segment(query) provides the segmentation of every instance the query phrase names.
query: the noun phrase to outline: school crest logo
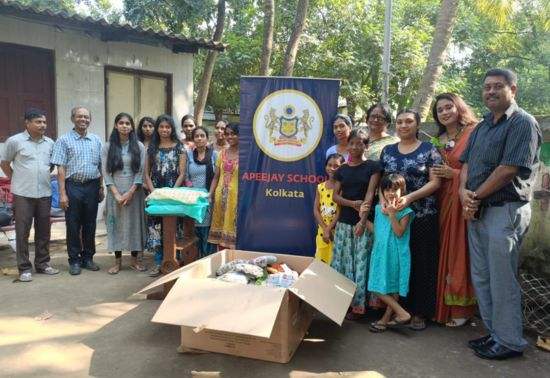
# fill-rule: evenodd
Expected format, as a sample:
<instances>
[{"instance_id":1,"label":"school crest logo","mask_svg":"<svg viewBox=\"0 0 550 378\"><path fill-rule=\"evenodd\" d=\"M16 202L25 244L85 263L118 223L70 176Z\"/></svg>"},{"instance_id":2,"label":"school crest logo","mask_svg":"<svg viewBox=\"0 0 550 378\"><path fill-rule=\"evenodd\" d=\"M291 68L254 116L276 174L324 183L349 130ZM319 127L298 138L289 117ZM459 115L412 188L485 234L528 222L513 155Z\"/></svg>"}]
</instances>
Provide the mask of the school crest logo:
<instances>
[{"instance_id":1,"label":"school crest logo","mask_svg":"<svg viewBox=\"0 0 550 378\"><path fill-rule=\"evenodd\" d=\"M284 161L296 161L304 158L314 151L318 144L323 133L323 118L318 106L314 100L305 93L295 90L281 90L272 93L263 100L256 110L253 121L253 129L256 142L262 151L275 160Z\"/></svg>"}]
</instances>

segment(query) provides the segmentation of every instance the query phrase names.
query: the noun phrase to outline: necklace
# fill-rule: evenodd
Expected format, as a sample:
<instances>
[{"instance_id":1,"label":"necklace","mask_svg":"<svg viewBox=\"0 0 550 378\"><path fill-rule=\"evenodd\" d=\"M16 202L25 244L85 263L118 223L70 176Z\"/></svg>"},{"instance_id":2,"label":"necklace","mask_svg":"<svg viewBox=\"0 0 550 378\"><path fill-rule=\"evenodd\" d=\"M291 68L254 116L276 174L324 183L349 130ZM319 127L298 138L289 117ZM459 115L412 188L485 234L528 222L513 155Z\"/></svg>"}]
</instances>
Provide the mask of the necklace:
<instances>
[{"instance_id":1,"label":"necklace","mask_svg":"<svg viewBox=\"0 0 550 378\"><path fill-rule=\"evenodd\" d=\"M450 151L451 150L455 147L456 141L459 138L462 133L464 129L463 125L458 131L452 139L447 133L447 139L448 139L447 143L445 143L444 147L446 151Z\"/></svg>"}]
</instances>

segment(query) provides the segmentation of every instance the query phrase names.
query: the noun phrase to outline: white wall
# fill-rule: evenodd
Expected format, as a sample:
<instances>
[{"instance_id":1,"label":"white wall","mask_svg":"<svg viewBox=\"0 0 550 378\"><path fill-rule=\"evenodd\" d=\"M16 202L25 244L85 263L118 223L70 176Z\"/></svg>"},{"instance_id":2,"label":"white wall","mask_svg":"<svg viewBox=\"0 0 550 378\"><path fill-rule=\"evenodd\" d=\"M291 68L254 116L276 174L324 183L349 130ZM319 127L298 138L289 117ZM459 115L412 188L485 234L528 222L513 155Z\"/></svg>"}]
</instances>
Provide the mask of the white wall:
<instances>
[{"instance_id":1,"label":"white wall","mask_svg":"<svg viewBox=\"0 0 550 378\"><path fill-rule=\"evenodd\" d=\"M61 32L50 26L20 20L10 17L0 16L0 42L10 43L55 50L55 86L56 90L57 134L59 136L69 131L72 127L70 120L70 111L74 106L81 105L90 109L92 114L92 123L89 129L105 141L105 109L104 66L109 65L168 74L172 74L172 102L173 116L177 119L192 111L193 107L192 97L193 93L193 54L174 54L167 48L142 45L133 43L111 42L103 42L82 32L63 27Z\"/></svg>"}]
</instances>

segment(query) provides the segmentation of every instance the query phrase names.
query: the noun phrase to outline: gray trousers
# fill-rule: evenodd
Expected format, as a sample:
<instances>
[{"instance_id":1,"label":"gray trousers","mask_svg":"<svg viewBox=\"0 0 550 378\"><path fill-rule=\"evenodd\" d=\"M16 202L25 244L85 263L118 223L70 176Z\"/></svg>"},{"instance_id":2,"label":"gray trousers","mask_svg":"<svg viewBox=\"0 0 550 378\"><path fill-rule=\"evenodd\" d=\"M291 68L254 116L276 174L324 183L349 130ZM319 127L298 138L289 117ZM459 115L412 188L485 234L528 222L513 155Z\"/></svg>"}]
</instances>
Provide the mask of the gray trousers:
<instances>
[{"instance_id":1,"label":"gray trousers","mask_svg":"<svg viewBox=\"0 0 550 378\"><path fill-rule=\"evenodd\" d=\"M468 222L468 234L472 280L475 290L481 316L486 327L496 342L515 351L523 351L527 345L527 341L523 337L520 286L518 280L518 262L521 242L528 229L531 216L531 209L529 203L521 202L509 202L502 206L485 208L480 220Z\"/></svg>"},{"instance_id":2,"label":"gray trousers","mask_svg":"<svg viewBox=\"0 0 550 378\"><path fill-rule=\"evenodd\" d=\"M43 270L49 265L50 257L49 250L51 226L50 219L50 210L52 197L33 198L25 197L13 194L13 206L15 222L16 242L16 256L18 269L20 273L32 271L32 265L29 258L29 238L30 230L34 220L34 230L35 252L34 265L36 270Z\"/></svg>"}]
</instances>

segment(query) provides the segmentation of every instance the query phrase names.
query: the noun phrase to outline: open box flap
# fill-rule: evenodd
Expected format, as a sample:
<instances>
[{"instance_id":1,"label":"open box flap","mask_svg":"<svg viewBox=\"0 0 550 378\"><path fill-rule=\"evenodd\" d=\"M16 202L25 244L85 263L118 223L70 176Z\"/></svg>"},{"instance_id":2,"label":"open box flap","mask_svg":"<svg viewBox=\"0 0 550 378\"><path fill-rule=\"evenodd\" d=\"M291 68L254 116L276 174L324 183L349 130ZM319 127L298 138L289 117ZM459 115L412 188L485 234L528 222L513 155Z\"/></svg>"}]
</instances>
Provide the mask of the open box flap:
<instances>
[{"instance_id":1,"label":"open box flap","mask_svg":"<svg viewBox=\"0 0 550 378\"><path fill-rule=\"evenodd\" d=\"M226 256L226 251L222 251L210 256L203 258L176 270L159 278L139 291L138 294L148 292L163 285L164 284L182 277L183 278L202 278L215 276L216 269L221 263L221 261L225 262Z\"/></svg>"},{"instance_id":2,"label":"open box flap","mask_svg":"<svg viewBox=\"0 0 550 378\"><path fill-rule=\"evenodd\" d=\"M356 289L356 284L331 268L327 265L319 260L313 260L309 267L304 270L298 279L289 290L339 325L341 325L343 321Z\"/></svg>"},{"instance_id":3,"label":"open box flap","mask_svg":"<svg viewBox=\"0 0 550 378\"><path fill-rule=\"evenodd\" d=\"M188 266L185 266L178 269L168 274L167 274L156 280L151 283L144 288L137 292L137 294L140 294L148 292L163 285L164 284L174 280L178 279L183 272L188 269Z\"/></svg>"},{"instance_id":4,"label":"open box flap","mask_svg":"<svg viewBox=\"0 0 550 378\"><path fill-rule=\"evenodd\" d=\"M164 300L152 319L153 322L193 327L199 331L205 328L209 329L269 338L278 314L286 289L280 288L270 288L224 282L209 278L187 280L179 279Z\"/></svg>"}]
</instances>

